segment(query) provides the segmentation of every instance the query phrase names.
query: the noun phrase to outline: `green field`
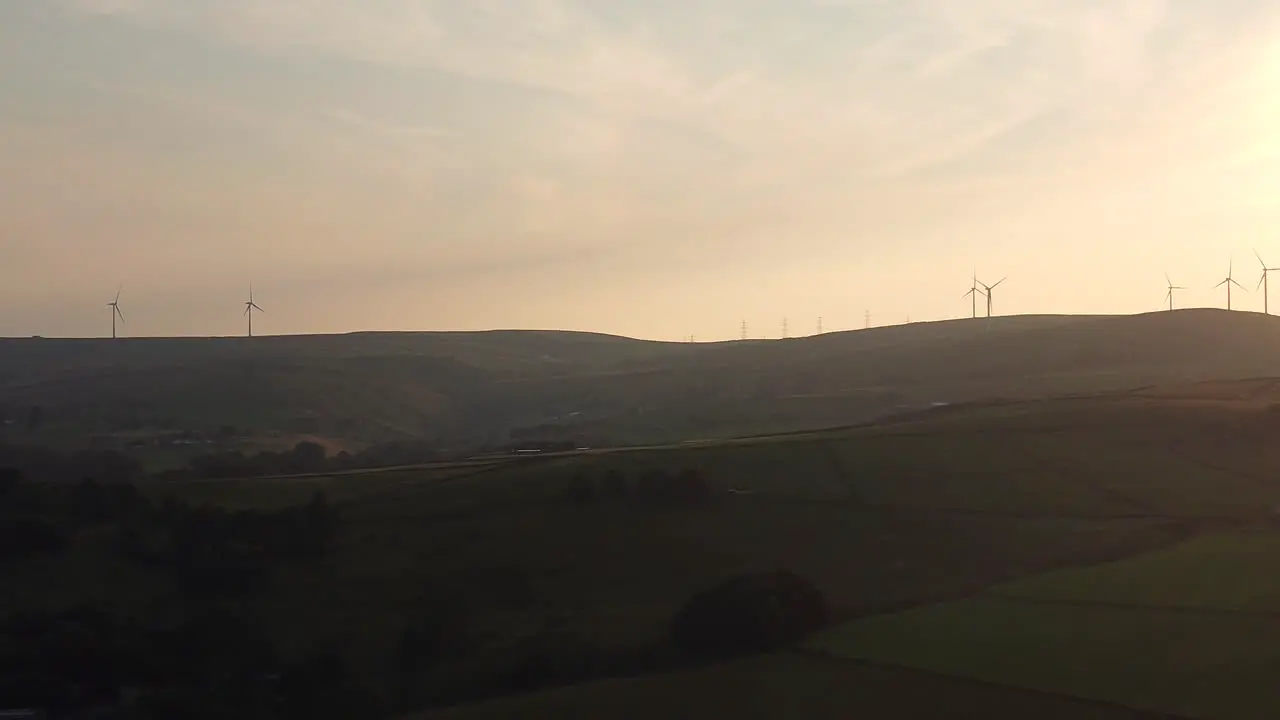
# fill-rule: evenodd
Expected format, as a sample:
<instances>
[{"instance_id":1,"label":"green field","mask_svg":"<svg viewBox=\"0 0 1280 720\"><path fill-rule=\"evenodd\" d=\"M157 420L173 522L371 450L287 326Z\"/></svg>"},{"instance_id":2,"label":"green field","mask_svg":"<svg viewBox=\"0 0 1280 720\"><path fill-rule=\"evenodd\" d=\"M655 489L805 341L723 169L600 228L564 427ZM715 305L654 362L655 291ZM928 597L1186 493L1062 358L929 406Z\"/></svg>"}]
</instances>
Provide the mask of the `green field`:
<instances>
[{"instance_id":1,"label":"green field","mask_svg":"<svg viewBox=\"0 0 1280 720\"><path fill-rule=\"evenodd\" d=\"M1082 569L1058 571L996 586L972 598L861 620L832 631L813 643L816 649L842 657L1103 701L1190 717L1235 719L1275 717L1280 710L1280 687L1272 680L1280 671L1280 584L1273 572L1280 560L1280 532L1262 529L1196 538L1174 547L1127 560Z\"/></svg>"},{"instance_id":2,"label":"green field","mask_svg":"<svg viewBox=\"0 0 1280 720\"><path fill-rule=\"evenodd\" d=\"M1229 695L1244 707L1269 707L1268 685L1249 673L1274 670L1267 644L1280 638L1259 618L1222 615L1218 609L1263 609L1276 592L1221 574L1251 556L1250 576L1264 577L1271 556L1258 549L1268 533L1197 539L1168 556L1166 549L1191 537L1269 523L1280 486L1267 480L1280 467L1267 435L1222 432L1256 418L1234 405L1186 410L1161 399L1128 397L987 406L880 426L741 440L304 477L146 484L150 496L243 509L273 509L302 503L321 489L343 518L336 544L322 558L280 567L263 591L243 600L244 610L264 622L285 653L332 646L389 698L397 693L386 674L400 632L424 619L442 621L465 637L465 649L445 666L425 671L410 684L420 704L462 699L476 686L531 658L566 658L588 667L641 657L631 672L657 673L680 665L668 633L669 621L690 596L737 574L784 569L803 575L823 591L837 624L865 619L832 634L823 645L853 657L1143 707L1197 709ZM16 574L0 605L5 612L97 599L138 616L166 615L174 602L145 574L117 562L106 539L86 535L56 564ZM722 684L776 678L764 707L847 681L855 689L870 670L846 666L798 673L795 658L774 659L739 676L739 665L670 676L680 688L706 686L691 702L716 703ZM616 471L632 481L649 471L699 471L712 491L703 505L661 504L601 494L573 502L567 492L583 479L597 484ZM1097 681L1085 672L1105 660L1089 639L1119 638L1129 649L1116 662L1128 670ZM580 687L582 708L607 710L634 685ZM1155 589L1142 596L1123 580L1138 571L1102 564L1136 556ZM938 679L906 672L895 680L904 693L926 692ZM661 675L637 682L671 704L684 691L668 690ZM1176 606L1212 608L1205 616L1145 607L1159 594ZM983 708L1007 690L955 691ZM1052 571L1088 567L1101 578L1087 584ZM1077 708L1073 717L1097 717L1057 695L1047 705ZM1108 588L1111 598L1068 592L1060 588ZM1151 691L1166 684L1189 695L1166 698ZM1054 656L1073 660L1077 670L1054 671ZM1042 647L1040 666L1018 655ZM801 680L808 672L825 673L826 680Z\"/></svg>"},{"instance_id":3,"label":"green field","mask_svg":"<svg viewBox=\"0 0 1280 720\"><path fill-rule=\"evenodd\" d=\"M941 676L793 654L752 659L654 677L599 682L444 711L414 715L404 720L545 720L611 718L622 720L737 718L756 720L799 718L818 720L844 720L848 718L873 718L877 720L1121 720L1161 720L1155 716L1126 708L1027 691L996 687Z\"/></svg>"}]
</instances>

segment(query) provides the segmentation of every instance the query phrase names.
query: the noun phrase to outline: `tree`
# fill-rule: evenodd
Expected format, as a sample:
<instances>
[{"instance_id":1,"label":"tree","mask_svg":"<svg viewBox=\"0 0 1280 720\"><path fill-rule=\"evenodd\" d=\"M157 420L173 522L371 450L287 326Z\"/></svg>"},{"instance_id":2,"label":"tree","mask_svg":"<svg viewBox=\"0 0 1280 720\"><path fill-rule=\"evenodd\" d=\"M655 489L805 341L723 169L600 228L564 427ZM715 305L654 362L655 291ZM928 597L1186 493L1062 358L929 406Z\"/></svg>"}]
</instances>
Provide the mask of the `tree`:
<instances>
[{"instance_id":1,"label":"tree","mask_svg":"<svg viewBox=\"0 0 1280 720\"><path fill-rule=\"evenodd\" d=\"M13 494L24 479L22 471L16 468L8 467L0 467L0 499L3 499Z\"/></svg>"},{"instance_id":2,"label":"tree","mask_svg":"<svg viewBox=\"0 0 1280 720\"><path fill-rule=\"evenodd\" d=\"M26 429L29 434L38 430L43 423L44 419L44 411L42 407L38 405L33 405L28 410L26 421Z\"/></svg>"},{"instance_id":3,"label":"tree","mask_svg":"<svg viewBox=\"0 0 1280 720\"><path fill-rule=\"evenodd\" d=\"M327 451L323 445L310 441L303 441L296 444L291 453L291 465L293 469L303 472L323 471L327 457Z\"/></svg>"},{"instance_id":4,"label":"tree","mask_svg":"<svg viewBox=\"0 0 1280 720\"><path fill-rule=\"evenodd\" d=\"M631 485L627 477L616 469L610 469L604 473L600 481L600 487L601 493L607 497L614 498L623 498L628 496L631 491Z\"/></svg>"},{"instance_id":5,"label":"tree","mask_svg":"<svg viewBox=\"0 0 1280 720\"><path fill-rule=\"evenodd\" d=\"M567 499L571 502L577 504L590 504L596 501L597 497L597 493L595 483L585 474L579 473L570 480L566 493Z\"/></svg>"},{"instance_id":6,"label":"tree","mask_svg":"<svg viewBox=\"0 0 1280 720\"><path fill-rule=\"evenodd\" d=\"M827 606L824 596L818 588L796 574L784 571L739 576L693 596L674 617L671 624L672 639L681 650L690 656L714 658L778 650L796 643L824 626L827 620Z\"/></svg>"}]
</instances>

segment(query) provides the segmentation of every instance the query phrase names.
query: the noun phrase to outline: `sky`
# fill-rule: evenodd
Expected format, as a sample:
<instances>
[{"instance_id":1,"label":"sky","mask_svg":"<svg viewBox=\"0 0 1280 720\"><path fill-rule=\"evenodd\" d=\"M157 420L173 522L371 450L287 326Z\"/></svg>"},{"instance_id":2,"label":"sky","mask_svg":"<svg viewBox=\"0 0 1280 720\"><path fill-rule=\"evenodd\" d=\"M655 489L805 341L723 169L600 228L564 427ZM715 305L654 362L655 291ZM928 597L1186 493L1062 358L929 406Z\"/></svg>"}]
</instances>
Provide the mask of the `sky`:
<instances>
[{"instance_id":1,"label":"sky","mask_svg":"<svg viewBox=\"0 0 1280 720\"><path fill-rule=\"evenodd\" d=\"M96 336L110 333L109 303L120 286L125 335L241 335L249 284L266 312L254 320L256 333L546 328L596 331L667 340L737 338L744 320L752 337L805 334L864 326L967 316L969 278L1008 279L994 295L996 313L1136 313L1164 308L1166 273L1180 286L1179 306L1224 306L1225 292L1212 289L1235 263L1237 309L1262 310L1255 250L1280 267L1280 4L1248 0L173 0L3 0L0 4L0 336Z\"/></svg>"}]
</instances>

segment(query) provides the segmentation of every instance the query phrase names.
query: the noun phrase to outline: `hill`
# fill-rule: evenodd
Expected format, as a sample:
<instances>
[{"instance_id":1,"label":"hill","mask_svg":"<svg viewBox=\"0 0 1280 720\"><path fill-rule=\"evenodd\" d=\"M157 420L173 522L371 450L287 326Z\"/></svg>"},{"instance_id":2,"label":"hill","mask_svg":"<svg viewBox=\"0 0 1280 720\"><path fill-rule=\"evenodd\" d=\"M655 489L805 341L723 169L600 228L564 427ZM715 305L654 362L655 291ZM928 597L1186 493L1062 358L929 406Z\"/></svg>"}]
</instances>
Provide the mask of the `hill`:
<instances>
[{"instance_id":1,"label":"hill","mask_svg":"<svg viewBox=\"0 0 1280 720\"><path fill-rule=\"evenodd\" d=\"M910 410L995 397L1024 398L1270 375L1280 366L1280 319L1255 314L1191 310L1135 316L1029 316L916 324L785 340L695 344L654 342L586 333L523 331L460 333L363 333L333 336L95 340L21 339L0 341L0 417L8 439L24 439L28 433L45 441L82 442L87 435L120 437L183 431L206 435L226 425L256 435L291 433L368 442L417 437L450 448L565 439L597 445L619 445L782 432L863 422Z\"/></svg>"},{"instance_id":2,"label":"hill","mask_svg":"<svg viewBox=\"0 0 1280 720\"><path fill-rule=\"evenodd\" d=\"M332 647L379 697L400 710L437 706L606 677L669 671L688 664L668 639L670 619L690 596L737 574L782 569L797 573L822 591L834 623L971 596L993 585L1041 572L1134 556L1224 528L1267 528L1280 497L1280 452L1270 440L1279 423L1266 397L1274 383L1254 381L1079 398L974 404L866 427L740 440L312 477L147 484L152 510L77 531L57 560L0 566L7 587L0 613L97 605L141 623L174 618L226 591L287 660ZM1003 705L1044 717L1139 717L1066 700L966 686L917 674L838 668L805 670L807 660L787 658L721 667L629 684L588 688L572 702L607 715L642 690L672 707L682 693L718 693L727 683L775 681L761 708L812 702L808 694L843 683L872 699L871 685L883 682L905 694L939 692L984 718ZM322 556L246 556L237 533L309 502L321 490L340 521ZM167 546L186 536L162 523L218 520L182 506L225 508L228 532L185 550L182 563L166 571ZM563 694L470 710L458 717L525 717L535 706L555 717L568 701ZM431 639L419 664L403 665L403 643L424 633ZM698 495L666 492L674 479L704 487Z\"/></svg>"}]
</instances>

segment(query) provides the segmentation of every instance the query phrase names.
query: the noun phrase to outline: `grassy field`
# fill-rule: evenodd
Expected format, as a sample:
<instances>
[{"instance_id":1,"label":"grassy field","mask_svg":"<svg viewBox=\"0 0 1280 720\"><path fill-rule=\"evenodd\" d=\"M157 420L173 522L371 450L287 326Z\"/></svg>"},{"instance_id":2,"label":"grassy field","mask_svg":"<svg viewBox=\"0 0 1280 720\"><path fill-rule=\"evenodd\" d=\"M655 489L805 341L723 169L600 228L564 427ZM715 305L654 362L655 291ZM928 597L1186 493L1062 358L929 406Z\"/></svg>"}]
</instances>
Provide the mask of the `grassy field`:
<instances>
[{"instance_id":1,"label":"grassy field","mask_svg":"<svg viewBox=\"0 0 1280 720\"><path fill-rule=\"evenodd\" d=\"M286 650L336 646L374 682L384 675L400 631L427 618L443 619L466 637L467 651L447 668L426 673L416 682L426 697L445 697L534 653L647 658L649 672L674 666L667 624L688 597L738 573L783 569L802 574L823 590L837 623L880 615L865 635L833 634L841 652L859 658L859 646L907 654L882 659L948 672L975 666L1012 667L1003 655L940 654L936 667L925 665L892 635L917 625L885 614L974 596L995 585L1015 594L1018 578L1153 553L1197 534L1266 522L1280 498L1280 485L1267 481L1280 467L1266 433L1226 432L1263 416L1228 404L1189 411L1164 399L1127 397L993 405L880 426L741 440L307 477L153 484L143 488L150 495L244 509L295 506L322 489L344 518L337 544L323 559L280 568L265 591L246 602ZM874 699L875 671L840 664L828 670L795 670L814 659L775 659L672 676L675 689L663 689L663 678L582 689L582 708L608 708L639 686L671 705L688 687L706 687L692 702L724 703L715 687L777 677L763 709L845 682ZM94 538L84 537L62 564L19 576L0 604L6 610L98 597L141 614L167 611L147 579L114 564ZM1185 614L1125 621L1123 607L1061 609L1072 638L1117 636L1147 652L1167 632L1172 652L1187 653L1203 641L1206 663L1262 654L1272 635L1215 615L1201 627ZM1015 643L1057 642L1057 635L1036 635L1033 614L1052 620L1059 611L1027 588L1025 600L986 594L918 626L942 633L953 619L977 612L979 620L951 630L959 642L979 643L985 632ZM595 481L616 470L632 480L647 470L698 470L713 490L707 505L662 505L617 496L572 503L566 493L579 477ZM908 673L895 680L906 694L927 693L931 682L957 688L957 705L1002 707L995 698L1029 697ZM1092 686L1047 683L1027 664L1018 684L1133 704L1148 699ZM1179 670L1133 654L1128 666L1157 680ZM1059 698L1065 717L1103 717ZM1185 577L1181 559L1165 562L1168 577ZM1224 563L1208 550L1199 550L1203 567ZM1247 685L1255 682L1243 666L1232 671ZM1084 648L1080 665L1096 661Z\"/></svg>"},{"instance_id":2,"label":"grassy field","mask_svg":"<svg viewBox=\"0 0 1280 720\"><path fill-rule=\"evenodd\" d=\"M1280 687L1272 680L1280 671L1280 586L1272 571L1280 560L1280 533L1267 528L1194 538L1175 547L1131 559L1083 569L1058 571L994 587L972 598L856 621L815 641L814 648L843 657L1103 701L1191 717L1235 719L1275 717L1280 711Z\"/></svg>"},{"instance_id":3,"label":"grassy field","mask_svg":"<svg viewBox=\"0 0 1280 720\"><path fill-rule=\"evenodd\" d=\"M608 681L444 711L415 715L405 720L517 720L615 718L622 720L737 718L753 720L874 718L878 720L1065 720L1158 720L1159 716L1129 709L1028 691L1013 690L924 673L790 654L740 661L656 677Z\"/></svg>"}]
</instances>

